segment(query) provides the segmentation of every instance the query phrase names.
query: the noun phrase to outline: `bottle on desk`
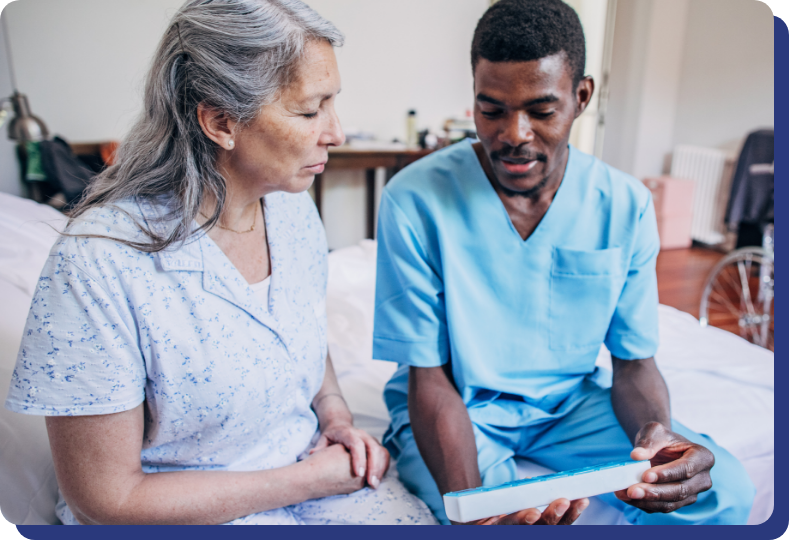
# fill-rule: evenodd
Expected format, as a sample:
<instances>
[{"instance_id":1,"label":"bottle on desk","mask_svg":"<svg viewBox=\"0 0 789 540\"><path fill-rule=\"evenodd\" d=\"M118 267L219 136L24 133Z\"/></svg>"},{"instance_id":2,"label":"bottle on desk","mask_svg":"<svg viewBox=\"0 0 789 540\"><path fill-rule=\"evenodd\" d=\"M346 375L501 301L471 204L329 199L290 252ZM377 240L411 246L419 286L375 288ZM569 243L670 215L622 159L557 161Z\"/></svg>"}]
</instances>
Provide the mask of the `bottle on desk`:
<instances>
[{"instance_id":1,"label":"bottle on desk","mask_svg":"<svg viewBox=\"0 0 789 540\"><path fill-rule=\"evenodd\" d=\"M417 146L419 141L418 138L417 115L416 110L409 110L406 119L406 143L408 147L413 148Z\"/></svg>"}]
</instances>

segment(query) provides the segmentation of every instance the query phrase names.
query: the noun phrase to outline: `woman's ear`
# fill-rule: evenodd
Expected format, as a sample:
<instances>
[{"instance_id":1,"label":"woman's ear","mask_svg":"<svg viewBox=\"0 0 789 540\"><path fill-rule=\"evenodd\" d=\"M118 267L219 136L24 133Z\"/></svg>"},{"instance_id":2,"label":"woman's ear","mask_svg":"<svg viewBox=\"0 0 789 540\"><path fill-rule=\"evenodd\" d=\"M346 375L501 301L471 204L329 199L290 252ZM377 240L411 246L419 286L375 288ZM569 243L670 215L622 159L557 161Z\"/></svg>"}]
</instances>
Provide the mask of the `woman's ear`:
<instances>
[{"instance_id":1,"label":"woman's ear","mask_svg":"<svg viewBox=\"0 0 789 540\"><path fill-rule=\"evenodd\" d=\"M235 145L235 139L237 123L228 117L226 113L215 108L210 107L201 102L197 108L197 113L198 121L205 135L225 150L232 150Z\"/></svg>"}]
</instances>

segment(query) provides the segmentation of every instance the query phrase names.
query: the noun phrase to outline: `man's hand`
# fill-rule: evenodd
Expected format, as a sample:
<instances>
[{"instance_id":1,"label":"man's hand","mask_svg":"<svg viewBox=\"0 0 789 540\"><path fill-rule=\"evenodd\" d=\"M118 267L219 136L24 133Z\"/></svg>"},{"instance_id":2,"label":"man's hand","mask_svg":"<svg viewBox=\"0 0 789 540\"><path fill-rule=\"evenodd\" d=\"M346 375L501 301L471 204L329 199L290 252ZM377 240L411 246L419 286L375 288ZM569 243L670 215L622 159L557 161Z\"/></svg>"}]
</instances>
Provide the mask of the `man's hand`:
<instances>
[{"instance_id":1,"label":"man's hand","mask_svg":"<svg viewBox=\"0 0 789 540\"><path fill-rule=\"evenodd\" d=\"M507 515L496 516L468 523L476 525L571 525L579 518L581 514L589 505L589 500L586 498L572 501L562 498L551 503L542 513L534 508L524 510Z\"/></svg>"},{"instance_id":2,"label":"man's hand","mask_svg":"<svg viewBox=\"0 0 789 540\"><path fill-rule=\"evenodd\" d=\"M713 454L703 446L693 443L666 428L662 423L650 422L643 427L636 436L636 446L631 453L631 458L635 460L650 460L652 467L642 475L643 483L636 484L625 490L615 492L617 498L648 513L668 513L695 502L698 494L712 488L712 482L709 472L715 462Z\"/></svg>"},{"instance_id":3,"label":"man's hand","mask_svg":"<svg viewBox=\"0 0 789 540\"><path fill-rule=\"evenodd\" d=\"M324 429L314 448L309 451L310 455L323 449L333 444L341 444L349 451L352 458L353 472L360 477L366 477L368 484L374 489L378 487L381 479L388 469L390 457L388 451L379 444L377 440L364 431L354 428L351 424L343 422L331 424Z\"/></svg>"}]
</instances>

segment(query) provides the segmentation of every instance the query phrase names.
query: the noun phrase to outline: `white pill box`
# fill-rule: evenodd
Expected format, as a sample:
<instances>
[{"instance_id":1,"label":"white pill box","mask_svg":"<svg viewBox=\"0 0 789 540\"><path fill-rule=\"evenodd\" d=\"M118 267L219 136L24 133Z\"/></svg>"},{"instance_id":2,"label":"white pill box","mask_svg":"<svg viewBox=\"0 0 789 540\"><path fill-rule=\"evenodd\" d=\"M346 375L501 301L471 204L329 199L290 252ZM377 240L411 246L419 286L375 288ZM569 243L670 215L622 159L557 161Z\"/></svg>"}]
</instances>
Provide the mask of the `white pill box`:
<instances>
[{"instance_id":1,"label":"white pill box","mask_svg":"<svg viewBox=\"0 0 789 540\"><path fill-rule=\"evenodd\" d=\"M615 462L506 483L497 486L483 487L444 494L443 500L448 520L462 523L547 505L560 498L572 500L589 497L620 490L641 482L643 473L651 467L650 461L628 461Z\"/></svg>"}]
</instances>

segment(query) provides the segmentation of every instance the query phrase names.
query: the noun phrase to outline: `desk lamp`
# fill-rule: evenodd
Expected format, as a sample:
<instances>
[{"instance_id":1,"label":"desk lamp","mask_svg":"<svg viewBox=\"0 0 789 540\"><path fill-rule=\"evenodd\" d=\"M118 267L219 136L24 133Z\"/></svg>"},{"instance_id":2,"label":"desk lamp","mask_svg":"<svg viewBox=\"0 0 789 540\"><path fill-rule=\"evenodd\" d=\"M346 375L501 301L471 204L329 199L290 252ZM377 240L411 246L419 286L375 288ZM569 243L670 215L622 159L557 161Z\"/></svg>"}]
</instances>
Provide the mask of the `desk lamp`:
<instances>
[{"instance_id":1,"label":"desk lamp","mask_svg":"<svg viewBox=\"0 0 789 540\"><path fill-rule=\"evenodd\" d=\"M10 97L3 99L3 109L0 113L0 125L4 121L7 115L8 104L12 105L15 116L8 125L8 137L24 147L27 142L36 142L48 139L49 135L48 129L42 120L31 113L27 96L19 92L16 81L7 22L7 17L1 17L5 43L5 51L8 63L11 80L14 91Z\"/></svg>"}]
</instances>

